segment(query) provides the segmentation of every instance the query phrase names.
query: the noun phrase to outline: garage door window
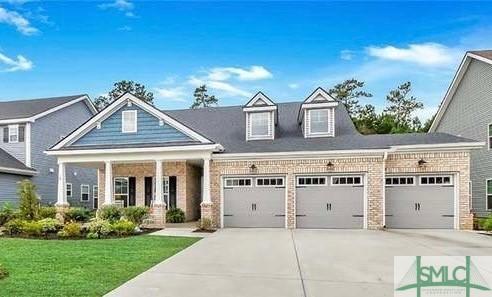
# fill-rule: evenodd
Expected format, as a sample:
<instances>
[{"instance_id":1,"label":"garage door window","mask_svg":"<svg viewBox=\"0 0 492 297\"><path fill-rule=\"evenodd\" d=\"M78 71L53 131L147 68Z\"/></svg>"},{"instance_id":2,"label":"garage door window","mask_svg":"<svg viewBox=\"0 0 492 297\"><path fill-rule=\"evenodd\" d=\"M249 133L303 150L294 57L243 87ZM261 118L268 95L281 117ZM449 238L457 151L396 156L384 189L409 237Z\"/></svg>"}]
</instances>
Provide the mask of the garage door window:
<instances>
[{"instance_id":1,"label":"garage door window","mask_svg":"<svg viewBox=\"0 0 492 297\"><path fill-rule=\"evenodd\" d=\"M319 186L326 185L327 178L325 177L298 177L297 180L297 185L300 186Z\"/></svg>"},{"instance_id":2,"label":"garage door window","mask_svg":"<svg viewBox=\"0 0 492 297\"><path fill-rule=\"evenodd\" d=\"M227 178L226 180L225 178L225 183L226 187L248 187L252 186L252 179L250 178Z\"/></svg>"},{"instance_id":3,"label":"garage door window","mask_svg":"<svg viewBox=\"0 0 492 297\"><path fill-rule=\"evenodd\" d=\"M256 181L256 185L260 187L274 187L283 186L284 184L284 179L282 178L275 177L271 178L257 178Z\"/></svg>"},{"instance_id":4,"label":"garage door window","mask_svg":"<svg viewBox=\"0 0 492 297\"><path fill-rule=\"evenodd\" d=\"M423 176L421 177L420 178L420 184L423 185L452 185L452 183L451 176Z\"/></svg>"},{"instance_id":5,"label":"garage door window","mask_svg":"<svg viewBox=\"0 0 492 297\"><path fill-rule=\"evenodd\" d=\"M340 186L349 185L362 185L362 177L360 176L333 176L331 182L332 180L332 185Z\"/></svg>"},{"instance_id":6,"label":"garage door window","mask_svg":"<svg viewBox=\"0 0 492 297\"><path fill-rule=\"evenodd\" d=\"M397 186L401 185L403 186L412 185L416 184L415 183L414 177L388 177L385 179L385 183L386 185Z\"/></svg>"}]
</instances>

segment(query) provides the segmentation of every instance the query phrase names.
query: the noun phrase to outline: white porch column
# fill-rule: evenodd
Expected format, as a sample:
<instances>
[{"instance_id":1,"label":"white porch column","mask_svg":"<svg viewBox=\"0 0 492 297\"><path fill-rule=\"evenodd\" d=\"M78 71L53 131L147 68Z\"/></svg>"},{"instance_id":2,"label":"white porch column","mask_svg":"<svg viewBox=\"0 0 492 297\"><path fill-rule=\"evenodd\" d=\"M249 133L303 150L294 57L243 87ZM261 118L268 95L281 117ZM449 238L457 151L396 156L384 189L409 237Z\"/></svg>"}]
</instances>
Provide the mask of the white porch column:
<instances>
[{"instance_id":1,"label":"white porch column","mask_svg":"<svg viewBox=\"0 0 492 297\"><path fill-rule=\"evenodd\" d=\"M112 165L111 161L105 161L105 186L104 205L111 205L113 200L113 190L112 179L113 181L112 172Z\"/></svg>"},{"instance_id":2,"label":"white porch column","mask_svg":"<svg viewBox=\"0 0 492 297\"><path fill-rule=\"evenodd\" d=\"M210 158L204 158L203 161L203 188L202 199L202 203L211 203L210 186Z\"/></svg>"},{"instance_id":3,"label":"white porch column","mask_svg":"<svg viewBox=\"0 0 492 297\"><path fill-rule=\"evenodd\" d=\"M163 169L162 160L156 160L155 163L155 188L156 186L155 194L154 205L163 205L165 204L163 196Z\"/></svg>"},{"instance_id":4,"label":"white porch column","mask_svg":"<svg viewBox=\"0 0 492 297\"><path fill-rule=\"evenodd\" d=\"M61 207L65 207L69 205L67 200L66 193L66 168L65 163L59 161L58 166L58 170L57 201L56 206Z\"/></svg>"}]
</instances>

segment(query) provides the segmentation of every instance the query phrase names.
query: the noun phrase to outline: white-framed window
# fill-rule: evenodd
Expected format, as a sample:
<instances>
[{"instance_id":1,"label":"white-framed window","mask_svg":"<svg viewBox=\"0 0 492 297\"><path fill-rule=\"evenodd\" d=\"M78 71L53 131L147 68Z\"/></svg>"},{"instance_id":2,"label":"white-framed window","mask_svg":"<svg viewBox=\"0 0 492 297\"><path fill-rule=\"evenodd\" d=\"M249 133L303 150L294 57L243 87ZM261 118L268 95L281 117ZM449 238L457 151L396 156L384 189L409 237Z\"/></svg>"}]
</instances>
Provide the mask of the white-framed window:
<instances>
[{"instance_id":1,"label":"white-framed window","mask_svg":"<svg viewBox=\"0 0 492 297\"><path fill-rule=\"evenodd\" d=\"M488 148L491 149L492 149L492 124L489 124L488 127Z\"/></svg>"},{"instance_id":2,"label":"white-framed window","mask_svg":"<svg viewBox=\"0 0 492 297\"><path fill-rule=\"evenodd\" d=\"M492 210L492 179L487 179L486 182L486 206L487 210Z\"/></svg>"},{"instance_id":3,"label":"white-framed window","mask_svg":"<svg viewBox=\"0 0 492 297\"><path fill-rule=\"evenodd\" d=\"M271 138L272 134L272 128L271 130L272 122L271 124L272 118L272 114L269 110L269 112L253 112L248 114L249 119L250 139L256 139L261 138L259 139Z\"/></svg>"},{"instance_id":4,"label":"white-framed window","mask_svg":"<svg viewBox=\"0 0 492 297\"><path fill-rule=\"evenodd\" d=\"M114 179L114 193L115 203L123 205L125 204L124 201L128 201L129 191L129 178L127 177L117 177L115 178Z\"/></svg>"},{"instance_id":5,"label":"white-framed window","mask_svg":"<svg viewBox=\"0 0 492 297\"><path fill-rule=\"evenodd\" d=\"M98 199L99 193L98 187L97 185L93 185L93 199Z\"/></svg>"},{"instance_id":6,"label":"white-framed window","mask_svg":"<svg viewBox=\"0 0 492 297\"><path fill-rule=\"evenodd\" d=\"M435 176L421 176L420 179L420 185L452 185L452 177L449 175L437 175Z\"/></svg>"},{"instance_id":7,"label":"white-framed window","mask_svg":"<svg viewBox=\"0 0 492 297\"><path fill-rule=\"evenodd\" d=\"M68 197L72 197L72 183L66 183L66 196Z\"/></svg>"},{"instance_id":8,"label":"white-framed window","mask_svg":"<svg viewBox=\"0 0 492 297\"><path fill-rule=\"evenodd\" d=\"M164 200L168 206L170 205L169 202L169 197L170 189L169 176L164 176L163 179L163 194Z\"/></svg>"},{"instance_id":9,"label":"white-framed window","mask_svg":"<svg viewBox=\"0 0 492 297\"><path fill-rule=\"evenodd\" d=\"M282 177L266 177L262 178L256 178L256 186L261 187L283 187L284 185L284 178Z\"/></svg>"},{"instance_id":10,"label":"white-framed window","mask_svg":"<svg viewBox=\"0 0 492 297\"><path fill-rule=\"evenodd\" d=\"M328 134L329 132L329 109L313 109L308 111L309 113L309 127L310 129L309 134Z\"/></svg>"},{"instance_id":11,"label":"white-framed window","mask_svg":"<svg viewBox=\"0 0 492 297\"><path fill-rule=\"evenodd\" d=\"M300 176L298 177L297 178L297 186L323 186L327 184L327 177L325 176Z\"/></svg>"},{"instance_id":12,"label":"white-framed window","mask_svg":"<svg viewBox=\"0 0 492 297\"><path fill-rule=\"evenodd\" d=\"M387 176L385 179L385 183L386 185L397 186L402 186L415 185L415 177L411 176Z\"/></svg>"},{"instance_id":13,"label":"white-framed window","mask_svg":"<svg viewBox=\"0 0 492 297\"><path fill-rule=\"evenodd\" d=\"M19 125L17 124L15 125L9 125L8 128L8 135L9 143L18 143L19 141Z\"/></svg>"},{"instance_id":14,"label":"white-framed window","mask_svg":"<svg viewBox=\"0 0 492 297\"><path fill-rule=\"evenodd\" d=\"M90 186L85 184L82 184L80 187L80 200L83 201L89 201L90 190Z\"/></svg>"},{"instance_id":15,"label":"white-framed window","mask_svg":"<svg viewBox=\"0 0 492 297\"><path fill-rule=\"evenodd\" d=\"M122 132L125 133L133 133L137 132L137 111L135 110L127 110L122 112Z\"/></svg>"},{"instance_id":16,"label":"white-framed window","mask_svg":"<svg viewBox=\"0 0 492 297\"><path fill-rule=\"evenodd\" d=\"M251 187L252 185L252 179L250 178L226 178L225 181L225 186L228 187Z\"/></svg>"},{"instance_id":17,"label":"white-framed window","mask_svg":"<svg viewBox=\"0 0 492 297\"><path fill-rule=\"evenodd\" d=\"M362 185L362 176L332 176L331 179L331 184L334 186L356 185Z\"/></svg>"}]
</instances>

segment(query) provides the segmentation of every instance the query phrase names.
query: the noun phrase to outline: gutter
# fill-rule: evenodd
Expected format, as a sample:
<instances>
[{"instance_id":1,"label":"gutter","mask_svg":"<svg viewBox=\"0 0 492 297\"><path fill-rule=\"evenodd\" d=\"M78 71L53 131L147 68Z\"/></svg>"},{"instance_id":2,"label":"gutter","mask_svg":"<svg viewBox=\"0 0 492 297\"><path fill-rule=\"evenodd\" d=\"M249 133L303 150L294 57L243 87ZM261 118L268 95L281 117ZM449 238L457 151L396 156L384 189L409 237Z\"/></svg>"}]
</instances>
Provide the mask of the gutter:
<instances>
[{"instance_id":1,"label":"gutter","mask_svg":"<svg viewBox=\"0 0 492 297\"><path fill-rule=\"evenodd\" d=\"M16 174L20 175L24 175L33 176L38 174L38 172L34 170L21 169L6 167L0 167L0 172L5 173Z\"/></svg>"}]
</instances>

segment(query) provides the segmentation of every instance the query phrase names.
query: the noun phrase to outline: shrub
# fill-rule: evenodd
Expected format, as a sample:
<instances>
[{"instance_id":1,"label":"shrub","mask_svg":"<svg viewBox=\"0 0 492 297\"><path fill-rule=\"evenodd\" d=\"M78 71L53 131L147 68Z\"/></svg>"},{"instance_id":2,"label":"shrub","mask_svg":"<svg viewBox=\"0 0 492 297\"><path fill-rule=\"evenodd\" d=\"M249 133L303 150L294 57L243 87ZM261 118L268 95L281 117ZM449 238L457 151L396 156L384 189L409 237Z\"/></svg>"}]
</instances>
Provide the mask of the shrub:
<instances>
[{"instance_id":1,"label":"shrub","mask_svg":"<svg viewBox=\"0 0 492 297\"><path fill-rule=\"evenodd\" d=\"M202 218L198 220L197 224L197 228L201 230L210 231L214 229L212 226L212 221L208 218Z\"/></svg>"},{"instance_id":2,"label":"shrub","mask_svg":"<svg viewBox=\"0 0 492 297\"><path fill-rule=\"evenodd\" d=\"M30 236L39 236L42 234L43 228L42 224L38 221L27 221L23 224L22 228L22 232Z\"/></svg>"},{"instance_id":3,"label":"shrub","mask_svg":"<svg viewBox=\"0 0 492 297\"><path fill-rule=\"evenodd\" d=\"M72 222L65 224L63 228L59 233L58 231L58 236L61 237L67 238L80 237L82 228L81 224L76 222Z\"/></svg>"},{"instance_id":4,"label":"shrub","mask_svg":"<svg viewBox=\"0 0 492 297\"><path fill-rule=\"evenodd\" d=\"M15 214L14 215L14 210L11 204L9 203L5 203L0 209L0 226L4 225L6 223L12 219L14 218Z\"/></svg>"},{"instance_id":5,"label":"shrub","mask_svg":"<svg viewBox=\"0 0 492 297\"><path fill-rule=\"evenodd\" d=\"M82 222L86 222L90 220L92 216L92 212L88 209L86 208L82 208L74 207L76 208L71 208L67 210L64 215L65 215L65 219L69 221Z\"/></svg>"},{"instance_id":6,"label":"shrub","mask_svg":"<svg viewBox=\"0 0 492 297\"><path fill-rule=\"evenodd\" d=\"M112 231L116 233L116 235L120 236L124 236L129 235L134 233L136 227L135 223L132 222L128 220L121 220L116 222L115 222L111 225L112 229Z\"/></svg>"},{"instance_id":7,"label":"shrub","mask_svg":"<svg viewBox=\"0 0 492 297\"><path fill-rule=\"evenodd\" d=\"M175 208L168 210L166 213L166 222L173 223L183 223L185 220L185 215L183 211L181 209L177 208Z\"/></svg>"},{"instance_id":8,"label":"shrub","mask_svg":"<svg viewBox=\"0 0 492 297\"><path fill-rule=\"evenodd\" d=\"M99 211L99 218L103 220L108 220L111 222L119 221L122 215L122 209L119 207L115 205L109 205L102 207Z\"/></svg>"},{"instance_id":9,"label":"shrub","mask_svg":"<svg viewBox=\"0 0 492 297\"><path fill-rule=\"evenodd\" d=\"M41 223L42 233L45 234L51 233L55 233L60 229L61 229L63 225L56 219L50 218L46 218L39 221L38 222L40 225Z\"/></svg>"},{"instance_id":10,"label":"shrub","mask_svg":"<svg viewBox=\"0 0 492 297\"><path fill-rule=\"evenodd\" d=\"M11 235L20 234L23 230L23 226L27 222L21 219L13 219L6 223L4 227L5 227L6 231Z\"/></svg>"},{"instance_id":11,"label":"shrub","mask_svg":"<svg viewBox=\"0 0 492 297\"><path fill-rule=\"evenodd\" d=\"M31 181L26 179L20 182L18 188L18 194L20 198L20 202L19 206L21 218L28 220L33 220L37 218L39 207L39 200L36 191L36 187Z\"/></svg>"},{"instance_id":12,"label":"shrub","mask_svg":"<svg viewBox=\"0 0 492 297\"><path fill-rule=\"evenodd\" d=\"M492 231L492 215L488 216L490 217L485 218L480 221L480 226L483 230L488 231Z\"/></svg>"},{"instance_id":13,"label":"shrub","mask_svg":"<svg viewBox=\"0 0 492 297\"><path fill-rule=\"evenodd\" d=\"M38 211L38 217L41 219L49 218L54 219L56 218L56 215L57 211L55 207L40 207Z\"/></svg>"},{"instance_id":14,"label":"shrub","mask_svg":"<svg viewBox=\"0 0 492 297\"><path fill-rule=\"evenodd\" d=\"M1 264L0 265L0 280L6 278L9 274L5 267Z\"/></svg>"},{"instance_id":15,"label":"shrub","mask_svg":"<svg viewBox=\"0 0 492 297\"><path fill-rule=\"evenodd\" d=\"M128 220L132 222L137 225L141 225L143 222L143 220L147 218L151 210L147 207L132 206L132 207L125 208L123 209L124 217Z\"/></svg>"},{"instance_id":16,"label":"shrub","mask_svg":"<svg viewBox=\"0 0 492 297\"><path fill-rule=\"evenodd\" d=\"M92 236L97 236L94 238L100 238L106 236L110 234L112 230L110 222L108 220L98 219L93 219L90 223L88 227L88 231L94 235Z\"/></svg>"}]
</instances>

